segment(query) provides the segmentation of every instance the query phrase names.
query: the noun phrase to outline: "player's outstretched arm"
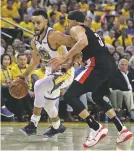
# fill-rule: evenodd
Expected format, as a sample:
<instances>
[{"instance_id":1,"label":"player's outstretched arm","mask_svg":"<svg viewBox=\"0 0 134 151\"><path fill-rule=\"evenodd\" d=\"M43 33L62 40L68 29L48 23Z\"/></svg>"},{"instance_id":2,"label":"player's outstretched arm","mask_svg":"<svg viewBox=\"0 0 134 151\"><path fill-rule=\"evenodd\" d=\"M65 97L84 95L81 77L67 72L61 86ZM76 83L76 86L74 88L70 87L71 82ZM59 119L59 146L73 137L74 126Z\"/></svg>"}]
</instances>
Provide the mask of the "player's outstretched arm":
<instances>
[{"instance_id":1,"label":"player's outstretched arm","mask_svg":"<svg viewBox=\"0 0 134 151\"><path fill-rule=\"evenodd\" d=\"M53 37L53 42L54 40L56 44L60 46L63 45L68 47L72 47L76 42L70 35L66 35L58 31L55 31Z\"/></svg>"},{"instance_id":2,"label":"player's outstretched arm","mask_svg":"<svg viewBox=\"0 0 134 151\"><path fill-rule=\"evenodd\" d=\"M26 77L36 68L40 61L40 58L37 54L37 50L34 43L34 40L31 41L31 46L33 50L32 51L32 58L30 63L28 67L24 73L23 74L24 77Z\"/></svg>"},{"instance_id":3,"label":"player's outstretched arm","mask_svg":"<svg viewBox=\"0 0 134 151\"><path fill-rule=\"evenodd\" d=\"M50 60L50 63L56 66L58 65L59 67L62 63L63 64L67 62L72 58L73 61L73 59L76 54L80 54L80 53L83 49L85 47L88 45L88 41L87 37L85 33L85 29L83 27L79 26L74 26L76 27L72 27L70 31L70 33L73 39L77 40L76 41L75 45L72 47L68 53L68 54L65 55L61 57L57 57Z\"/></svg>"},{"instance_id":4,"label":"player's outstretched arm","mask_svg":"<svg viewBox=\"0 0 134 151\"><path fill-rule=\"evenodd\" d=\"M66 61L67 60L70 58L71 58L77 54L79 54L83 49L85 47L88 45L88 41L87 37L85 33L85 29L83 27L79 26L76 26L71 28L70 33L73 39L75 39L77 41L75 45L71 48L66 56L64 56Z\"/></svg>"}]
</instances>

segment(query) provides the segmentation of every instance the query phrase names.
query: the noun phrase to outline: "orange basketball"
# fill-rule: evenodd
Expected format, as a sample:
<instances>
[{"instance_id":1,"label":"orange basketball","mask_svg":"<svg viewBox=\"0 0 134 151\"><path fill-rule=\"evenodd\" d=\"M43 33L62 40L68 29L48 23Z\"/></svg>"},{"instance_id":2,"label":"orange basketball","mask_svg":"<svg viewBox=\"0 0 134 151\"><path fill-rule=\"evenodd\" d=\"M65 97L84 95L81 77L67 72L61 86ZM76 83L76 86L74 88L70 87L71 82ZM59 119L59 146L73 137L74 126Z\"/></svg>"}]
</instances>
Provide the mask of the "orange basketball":
<instances>
[{"instance_id":1,"label":"orange basketball","mask_svg":"<svg viewBox=\"0 0 134 151\"><path fill-rule=\"evenodd\" d=\"M13 97L17 99L20 99L26 96L28 92L28 86L26 82L22 79L19 79L12 81L10 85L9 86L9 92L11 95Z\"/></svg>"}]
</instances>

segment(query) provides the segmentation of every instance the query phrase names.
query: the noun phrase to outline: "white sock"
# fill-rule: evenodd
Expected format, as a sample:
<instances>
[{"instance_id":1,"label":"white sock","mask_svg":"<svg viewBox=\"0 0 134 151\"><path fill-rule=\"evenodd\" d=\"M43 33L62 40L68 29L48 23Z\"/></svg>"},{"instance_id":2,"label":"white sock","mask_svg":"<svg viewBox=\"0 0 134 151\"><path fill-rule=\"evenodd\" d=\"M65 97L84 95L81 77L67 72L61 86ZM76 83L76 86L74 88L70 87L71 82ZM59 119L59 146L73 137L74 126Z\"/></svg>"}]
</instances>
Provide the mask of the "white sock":
<instances>
[{"instance_id":1,"label":"white sock","mask_svg":"<svg viewBox=\"0 0 134 151\"><path fill-rule=\"evenodd\" d=\"M7 107L5 106L4 104L1 108L3 109Z\"/></svg>"},{"instance_id":2,"label":"white sock","mask_svg":"<svg viewBox=\"0 0 134 151\"><path fill-rule=\"evenodd\" d=\"M60 125L60 120L59 120L55 122L52 122L52 125L54 129L58 129Z\"/></svg>"},{"instance_id":3,"label":"white sock","mask_svg":"<svg viewBox=\"0 0 134 151\"><path fill-rule=\"evenodd\" d=\"M40 120L41 116L38 116L34 114L31 116L31 121L33 122L36 127L37 127L38 123Z\"/></svg>"}]
</instances>

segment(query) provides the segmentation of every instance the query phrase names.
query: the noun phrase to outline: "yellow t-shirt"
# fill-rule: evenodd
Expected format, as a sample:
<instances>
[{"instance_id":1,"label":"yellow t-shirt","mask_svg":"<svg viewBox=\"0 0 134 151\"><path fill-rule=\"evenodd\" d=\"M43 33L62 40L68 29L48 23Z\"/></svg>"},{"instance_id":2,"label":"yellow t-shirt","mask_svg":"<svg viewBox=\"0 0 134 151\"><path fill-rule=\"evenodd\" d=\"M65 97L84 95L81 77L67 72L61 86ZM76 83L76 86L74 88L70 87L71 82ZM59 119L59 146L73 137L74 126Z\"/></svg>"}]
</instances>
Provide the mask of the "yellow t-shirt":
<instances>
[{"instance_id":1,"label":"yellow t-shirt","mask_svg":"<svg viewBox=\"0 0 134 151\"><path fill-rule=\"evenodd\" d=\"M102 11L95 11L95 15L103 16L104 14L104 12Z\"/></svg>"},{"instance_id":2,"label":"yellow t-shirt","mask_svg":"<svg viewBox=\"0 0 134 151\"><path fill-rule=\"evenodd\" d=\"M104 5L104 10L108 10L109 8L110 11L114 11L115 10L115 6L113 5L106 5L105 7Z\"/></svg>"},{"instance_id":3,"label":"yellow t-shirt","mask_svg":"<svg viewBox=\"0 0 134 151\"><path fill-rule=\"evenodd\" d=\"M0 20L0 28L3 28L1 27L6 28L10 28L14 29L16 27L4 21ZM16 24L16 23L12 18L6 17L2 17L5 19L11 22Z\"/></svg>"},{"instance_id":4,"label":"yellow t-shirt","mask_svg":"<svg viewBox=\"0 0 134 151\"><path fill-rule=\"evenodd\" d=\"M111 36L104 36L105 45L106 44L111 44L112 46L113 41L116 39L114 38L109 37Z\"/></svg>"},{"instance_id":5,"label":"yellow t-shirt","mask_svg":"<svg viewBox=\"0 0 134 151\"><path fill-rule=\"evenodd\" d=\"M21 70L17 64L15 65L11 68L11 71L13 76L13 80L17 78L16 77L20 75L25 72L27 67L29 66L27 65L26 64L26 68L22 69Z\"/></svg>"},{"instance_id":6,"label":"yellow t-shirt","mask_svg":"<svg viewBox=\"0 0 134 151\"><path fill-rule=\"evenodd\" d=\"M59 19L62 14L61 12L57 12L56 15L56 20L59 21ZM67 13L64 14L66 19L67 21L68 14Z\"/></svg>"},{"instance_id":7,"label":"yellow t-shirt","mask_svg":"<svg viewBox=\"0 0 134 151\"><path fill-rule=\"evenodd\" d=\"M29 30L30 31L34 32L34 30L32 22L26 23L23 21L21 23L20 21L20 26ZM33 36L33 35L29 33L24 31L24 36L26 36L32 38Z\"/></svg>"},{"instance_id":8,"label":"yellow t-shirt","mask_svg":"<svg viewBox=\"0 0 134 151\"><path fill-rule=\"evenodd\" d=\"M84 9L88 11L89 9L89 5L85 3L83 5L80 1L79 5L80 3L80 9L83 10L84 10Z\"/></svg>"},{"instance_id":9,"label":"yellow t-shirt","mask_svg":"<svg viewBox=\"0 0 134 151\"><path fill-rule=\"evenodd\" d=\"M27 3L27 8L30 8L31 6L31 0Z\"/></svg>"},{"instance_id":10,"label":"yellow t-shirt","mask_svg":"<svg viewBox=\"0 0 134 151\"><path fill-rule=\"evenodd\" d=\"M11 68L11 72L13 77L13 80L17 78L16 77L20 75L25 72L27 67L28 67L28 64L27 64L25 69L20 69L18 65L17 64L15 65ZM32 86L31 81L31 75L29 75L28 80L28 85L30 89L32 87L31 84Z\"/></svg>"},{"instance_id":11,"label":"yellow t-shirt","mask_svg":"<svg viewBox=\"0 0 134 151\"><path fill-rule=\"evenodd\" d=\"M13 6L12 10L7 9L7 6L3 6L1 10L1 16L4 17L14 18L19 16L19 14L17 8Z\"/></svg>"},{"instance_id":12,"label":"yellow t-shirt","mask_svg":"<svg viewBox=\"0 0 134 151\"><path fill-rule=\"evenodd\" d=\"M49 18L50 17L50 13L53 12L55 12L56 16L56 19L58 22L59 18L60 15L62 13L58 11L53 11L53 9L49 9L47 12Z\"/></svg>"},{"instance_id":13,"label":"yellow t-shirt","mask_svg":"<svg viewBox=\"0 0 134 151\"><path fill-rule=\"evenodd\" d=\"M120 24L120 30L122 30L122 28L126 28L127 29L128 28L126 24Z\"/></svg>"},{"instance_id":14,"label":"yellow t-shirt","mask_svg":"<svg viewBox=\"0 0 134 151\"><path fill-rule=\"evenodd\" d=\"M7 68L6 70L0 69L0 77L1 85L6 86L8 81L12 80L13 78L11 70L10 70Z\"/></svg>"},{"instance_id":15,"label":"yellow t-shirt","mask_svg":"<svg viewBox=\"0 0 134 151\"><path fill-rule=\"evenodd\" d=\"M132 37L134 36L128 35L127 39L126 37L124 41L126 46L131 46L132 44ZM121 35L118 39L121 45L123 44L122 37Z\"/></svg>"},{"instance_id":16,"label":"yellow t-shirt","mask_svg":"<svg viewBox=\"0 0 134 151\"><path fill-rule=\"evenodd\" d=\"M15 62L11 62L13 63L8 66L8 68L11 70L15 65L16 67L16 63Z\"/></svg>"},{"instance_id":17,"label":"yellow t-shirt","mask_svg":"<svg viewBox=\"0 0 134 151\"><path fill-rule=\"evenodd\" d=\"M101 28L101 23L100 22L98 23L94 21L92 21L91 26L91 27L95 33L97 31Z\"/></svg>"},{"instance_id":18,"label":"yellow t-shirt","mask_svg":"<svg viewBox=\"0 0 134 151\"><path fill-rule=\"evenodd\" d=\"M54 24L53 27L55 30L62 32L64 32L66 28L67 24L65 23L62 25L58 22Z\"/></svg>"},{"instance_id":19,"label":"yellow t-shirt","mask_svg":"<svg viewBox=\"0 0 134 151\"><path fill-rule=\"evenodd\" d=\"M122 15L127 18L130 17L130 13L129 10L127 11L124 9L122 9Z\"/></svg>"},{"instance_id":20,"label":"yellow t-shirt","mask_svg":"<svg viewBox=\"0 0 134 151\"><path fill-rule=\"evenodd\" d=\"M7 4L7 0L1 0L1 7L2 7Z\"/></svg>"},{"instance_id":21,"label":"yellow t-shirt","mask_svg":"<svg viewBox=\"0 0 134 151\"><path fill-rule=\"evenodd\" d=\"M33 75L37 75L39 79L43 79L45 75L45 71L41 71L43 70L40 68L32 72L31 77Z\"/></svg>"},{"instance_id":22,"label":"yellow t-shirt","mask_svg":"<svg viewBox=\"0 0 134 151\"><path fill-rule=\"evenodd\" d=\"M18 1L19 2L15 2L14 1L13 6L18 9L20 8L20 4L22 4Z\"/></svg>"}]
</instances>

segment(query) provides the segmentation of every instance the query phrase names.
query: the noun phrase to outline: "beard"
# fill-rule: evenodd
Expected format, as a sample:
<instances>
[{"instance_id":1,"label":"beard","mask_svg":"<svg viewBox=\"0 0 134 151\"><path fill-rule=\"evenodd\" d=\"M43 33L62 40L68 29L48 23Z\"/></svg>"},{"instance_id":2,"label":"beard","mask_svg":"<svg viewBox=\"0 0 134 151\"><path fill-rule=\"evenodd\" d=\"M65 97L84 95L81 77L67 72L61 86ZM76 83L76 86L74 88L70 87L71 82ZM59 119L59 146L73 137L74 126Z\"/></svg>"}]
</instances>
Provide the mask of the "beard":
<instances>
[{"instance_id":1,"label":"beard","mask_svg":"<svg viewBox=\"0 0 134 151\"><path fill-rule=\"evenodd\" d=\"M37 30L35 32L36 36L37 36L41 35L44 31L45 30L44 27L41 31Z\"/></svg>"}]
</instances>

